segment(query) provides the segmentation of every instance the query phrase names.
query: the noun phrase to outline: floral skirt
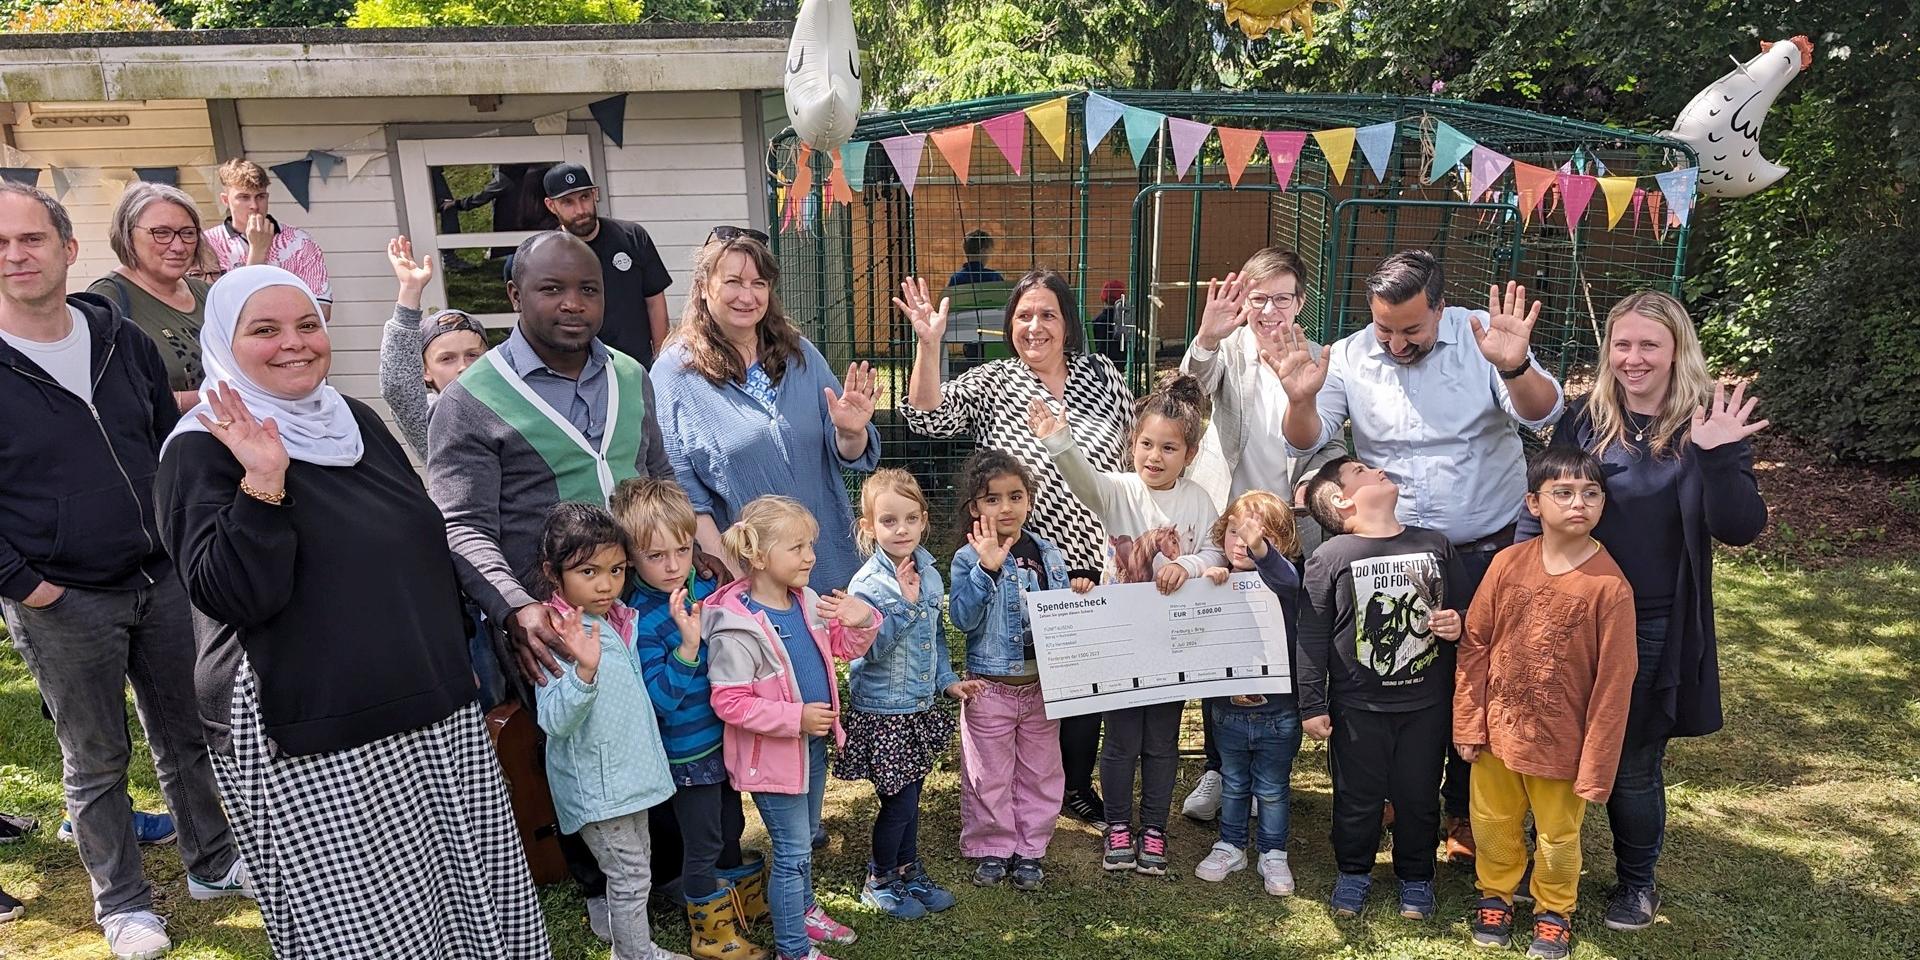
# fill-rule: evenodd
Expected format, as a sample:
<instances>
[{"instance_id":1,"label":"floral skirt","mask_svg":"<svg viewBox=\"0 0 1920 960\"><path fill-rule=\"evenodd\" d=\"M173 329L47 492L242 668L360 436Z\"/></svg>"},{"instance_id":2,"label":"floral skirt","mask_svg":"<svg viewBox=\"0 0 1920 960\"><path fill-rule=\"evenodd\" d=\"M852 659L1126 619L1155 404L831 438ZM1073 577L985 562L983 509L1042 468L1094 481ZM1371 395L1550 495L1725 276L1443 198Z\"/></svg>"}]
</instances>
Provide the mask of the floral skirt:
<instances>
[{"instance_id":1,"label":"floral skirt","mask_svg":"<svg viewBox=\"0 0 1920 960\"><path fill-rule=\"evenodd\" d=\"M939 757L946 752L958 725L952 713L936 710L905 714L874 714L849 709L843 721L847 736L845 747L838 754L833 775L844 780L871 780L880 796L890 795L928 775Z\"/></svg>"}]
</instances>

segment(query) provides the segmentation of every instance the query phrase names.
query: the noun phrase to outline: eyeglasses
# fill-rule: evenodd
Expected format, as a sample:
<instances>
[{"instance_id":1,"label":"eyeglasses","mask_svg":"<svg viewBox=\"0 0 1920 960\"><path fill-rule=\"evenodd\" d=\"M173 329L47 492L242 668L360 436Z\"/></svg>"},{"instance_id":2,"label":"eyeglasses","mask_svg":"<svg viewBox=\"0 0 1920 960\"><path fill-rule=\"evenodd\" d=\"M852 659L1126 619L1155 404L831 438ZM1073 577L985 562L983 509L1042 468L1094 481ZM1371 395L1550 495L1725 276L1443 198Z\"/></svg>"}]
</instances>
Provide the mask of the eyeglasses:
<instances>
[{"instance_id":1,"label":"eyeglasses","mask_svg":"<svg viewBox=\"0 0 1920 960\"><path fill-rule=\"evenodd\" d=\"M172 243L176 237L188 244L196 244L199 238L200 230L195 227L176 228L161 226L159 227L143 228L152 238L156 243L163 246Z\"/></svg>"},{"instance_id":2,"label":"eyeglasses","mask_svg":"<svg viewBox=\"0 0 1920 960\"><path fill-rule=\"evenodd\" d=\"M712 228L703 246L717 241L722 242L729 242L743 236L751 238L763 244L770 244L770 236L765 232L751 228L727 225L720 225Z\"/></svg>"},{"instance_id":3,"label":"eyeglasses","mask_svg":"<svg viewBox=\"0 0 1920 960\"><path fill-rule=\"evenodd\" d=\"M1579 490L1568 488L1555 488L1550 490L1537 492L1536 495L1545 497L1563 508L1572 506L1576 499L1586 506L1596 507L1602 504L1606 498L1605 491L1596 487Z\"/></svg>"},{"instance_id":4,"label":"eyeglasses","mask_svg":"<svg viewBox=\"0 0 1920 960\"><path fill-rule=\"evenodd\" d=\"M1303 298L1297 294L1279 294L1275 295L1253 294L1246 298L1246 305L1256 312L1264 312L1269 306L1276 307L1283 310L1291 308L1295 303L1301 302Z\"/></svg>"}]
</instances>

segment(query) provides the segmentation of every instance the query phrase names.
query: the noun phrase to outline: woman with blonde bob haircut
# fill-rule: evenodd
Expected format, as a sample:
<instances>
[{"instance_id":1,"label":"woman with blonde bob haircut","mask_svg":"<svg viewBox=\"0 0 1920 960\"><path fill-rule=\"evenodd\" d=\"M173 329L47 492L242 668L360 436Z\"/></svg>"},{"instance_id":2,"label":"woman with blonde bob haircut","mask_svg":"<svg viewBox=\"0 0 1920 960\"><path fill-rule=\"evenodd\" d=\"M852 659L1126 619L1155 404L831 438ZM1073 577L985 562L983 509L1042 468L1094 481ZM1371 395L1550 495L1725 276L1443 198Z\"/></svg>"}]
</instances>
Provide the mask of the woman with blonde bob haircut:
<instances>
[{"instance_id":1,"label":"woman with blonde bob haircut","mask_svg":"<svg viewBox=\"0 0 1920 960\"><path fill-rule=\"evenodd\" d=\"M1617 882L1603 921L1612 930L1641 930L1653 923L1660 905L1653 874L1665 840L1664 754L1670 738L1709 735L1722 726L1712 590L1712 544L1744 545L1753 541L1765 527L1767 512L1755 483L1749 437L1768 425L1751 419L1758 400L1745 397L1744 383L1729 391L1709 373L1691 319L1682 303L1662 291L1632 293L1610 311L1604 333L1601 366L1592 395L1572 402L1554 429L1551 444L1583 448L1600 458L1607 472L1607 507L1593 532L1625 574L1635 593L1639 661L1618 774L1608 808L1614 840ZM1523 513L1518 537L1537 536L1539 520Z\"/></svg>"},{"instance_id":2,"label":"woman with blonde bob haircut","mask_svg":"<svg viewBox=\"0 0 1920 960\"><path fill-rule=\"evenodd\" d=\"M816 581L823 589L845 588L862 561L853 539L854 518L841 471L869 473L878 466L880 440L874 425L874 374L866 362L849 365L844 386L821 353L794 327L776 293L780 267L765 243L740 228L718 228L697 255L683 318L651 369L659 424L667 456L698 517L696 540L708 554L725 555L719 532L733 525L749 502L768 494L794 496L822 525Z\"/></svg>"}]
</instances>

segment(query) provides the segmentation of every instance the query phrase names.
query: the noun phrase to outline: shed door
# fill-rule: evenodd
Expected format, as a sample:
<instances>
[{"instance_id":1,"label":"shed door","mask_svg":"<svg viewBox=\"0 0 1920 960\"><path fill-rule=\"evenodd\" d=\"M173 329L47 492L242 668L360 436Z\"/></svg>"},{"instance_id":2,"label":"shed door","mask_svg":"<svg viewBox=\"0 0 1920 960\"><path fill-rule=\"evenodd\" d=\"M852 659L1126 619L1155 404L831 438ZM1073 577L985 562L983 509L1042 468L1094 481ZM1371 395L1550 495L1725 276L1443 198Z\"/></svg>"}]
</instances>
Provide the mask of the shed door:
<instances>
[{"instance_id":1,"label":"shed door","mask_svg":"<svg viewBox=\"0 0 1920 960\"><path fill-rule=\"evenodd\" d=\"M527 235L555 226L543 203L541 176L553 164L567 160L592 168L589 138L581 134L463 139L426 139L397 141L406 202L406 226L417 258L431 253L436 264L431 284L422 297L428 311L442 306L465 310L493 327L509 327L516 317L507 300L504 269L507 257ZM605 179L596 171L596 182Z\"/></svg>"}]
</instances>

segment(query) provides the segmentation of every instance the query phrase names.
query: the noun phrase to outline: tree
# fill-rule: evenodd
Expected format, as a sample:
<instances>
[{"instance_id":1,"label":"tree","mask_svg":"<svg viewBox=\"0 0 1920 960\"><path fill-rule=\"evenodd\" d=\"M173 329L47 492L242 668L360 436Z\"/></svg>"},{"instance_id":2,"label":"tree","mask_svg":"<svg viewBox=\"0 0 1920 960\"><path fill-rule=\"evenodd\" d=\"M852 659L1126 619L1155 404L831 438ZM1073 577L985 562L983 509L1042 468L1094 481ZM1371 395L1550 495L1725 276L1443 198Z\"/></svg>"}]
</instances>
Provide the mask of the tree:
<instances>
[{"instance_id":1,"label":"tree","mask_svg":"<svg viewBox=\"0 0 1920 960\"><path fill-rule=\"evenodd\" d=\"M172 30L174 26L155 5L145 0L62 0L51 4L16 3L6 22L8 32L37 33L160 30Z\"/></svg>"},{"instance_id":2,"label":"tree","mask_svg":"<svg viewBox=\"0 0 1920 960\"><path fill-rule=\"evenodd\" d=\"M637 21L643 13L642 0L359 0L346 25L353 27L409 27L463 25L600 23Z\"/></svg>"},{"instance_id":3,"label":"tree","mask_svg":"<svg viewBox=\"0 0 1920 960\"><path fill-rule=\"evenodd\" d=\"M178 15L183 12L188 20L184 25L199 29L296 27L337 27L345 25L355 6L355 0L171 0L168 13L178 21Z\"/></svg>"}]
</instances>

